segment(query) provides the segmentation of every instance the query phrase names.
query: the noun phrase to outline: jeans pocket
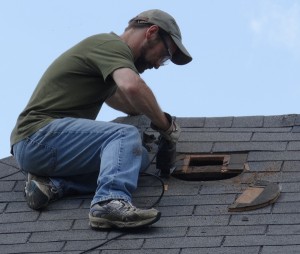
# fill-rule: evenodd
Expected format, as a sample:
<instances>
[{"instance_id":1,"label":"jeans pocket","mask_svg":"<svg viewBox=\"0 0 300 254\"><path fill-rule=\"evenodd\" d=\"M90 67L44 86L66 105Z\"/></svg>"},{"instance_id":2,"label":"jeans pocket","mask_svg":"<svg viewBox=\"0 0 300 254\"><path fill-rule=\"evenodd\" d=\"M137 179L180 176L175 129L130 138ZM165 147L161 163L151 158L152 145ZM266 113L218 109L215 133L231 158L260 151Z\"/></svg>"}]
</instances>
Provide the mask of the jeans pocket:
<instances>
[{"instance_id":1,"label":"jeans pocket","mask_svg":"<svg viewBox=\"0 0 300 254\"><path fill-rule=\"evenodd\" d=\"M56 149L46 144L35 141L29 138L27 138L24 144L22 151L21 160L20 159L21 166L24 171L39 175L52 175L55 170L57 162L57 156Z\"/></svg>"}]
</instances>

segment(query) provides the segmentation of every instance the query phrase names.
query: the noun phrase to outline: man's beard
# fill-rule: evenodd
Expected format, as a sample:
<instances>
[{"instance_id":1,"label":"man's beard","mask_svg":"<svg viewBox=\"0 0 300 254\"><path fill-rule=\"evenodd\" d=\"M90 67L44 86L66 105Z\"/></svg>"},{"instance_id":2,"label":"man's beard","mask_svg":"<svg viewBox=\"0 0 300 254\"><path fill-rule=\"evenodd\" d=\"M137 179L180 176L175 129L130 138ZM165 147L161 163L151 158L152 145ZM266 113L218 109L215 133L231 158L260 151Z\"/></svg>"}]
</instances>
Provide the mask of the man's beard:
<instances>
[{"instance_id":1,"label":"man's beard","mask_svg":"<svg viewBox=\"0 0 300 254\"><path fill-rule=\"evenodd\" d=\"M149 63L146 59L146 50L144 46L141 50L140 56L136 59L134 64L137 69L139 73L143 73L146 69L150 69L154 66L151 66L151 64L149 64Z\"/></svg>"},{"instance_id":2,"label":"man's beard","mask_svg":"<svg viewBox=\"0 0 300 254\"><path fill-rule=\"evenodd\" d=\"M135 66L139 73L143 73L147 68L146 69L146 64L144 58L138 57L140 58L136 59L135 64Z\"/></svg>"}]
</instances>

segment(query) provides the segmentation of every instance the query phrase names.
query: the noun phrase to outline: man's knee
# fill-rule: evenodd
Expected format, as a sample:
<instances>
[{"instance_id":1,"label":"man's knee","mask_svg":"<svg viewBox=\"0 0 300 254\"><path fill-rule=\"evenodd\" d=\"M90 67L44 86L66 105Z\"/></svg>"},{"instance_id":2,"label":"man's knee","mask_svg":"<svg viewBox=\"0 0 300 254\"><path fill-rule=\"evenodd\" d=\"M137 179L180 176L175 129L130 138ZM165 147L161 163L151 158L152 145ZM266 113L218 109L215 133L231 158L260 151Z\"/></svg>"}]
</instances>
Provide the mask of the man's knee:
<instances>
[{"instance_id":1,"label":"man's knee","mask_svg":"<svg viewBox=\"0 0 300 254\"><path fill-rule=\"evenodd\" d=\"M140 141L141 140L141 136L139 130L134 126L130 125L126 125L122 124L122 126L120 130L122 134L127 135L125 136L129 137L133 139L136 139Z\"/></svg>"}]
</instances>

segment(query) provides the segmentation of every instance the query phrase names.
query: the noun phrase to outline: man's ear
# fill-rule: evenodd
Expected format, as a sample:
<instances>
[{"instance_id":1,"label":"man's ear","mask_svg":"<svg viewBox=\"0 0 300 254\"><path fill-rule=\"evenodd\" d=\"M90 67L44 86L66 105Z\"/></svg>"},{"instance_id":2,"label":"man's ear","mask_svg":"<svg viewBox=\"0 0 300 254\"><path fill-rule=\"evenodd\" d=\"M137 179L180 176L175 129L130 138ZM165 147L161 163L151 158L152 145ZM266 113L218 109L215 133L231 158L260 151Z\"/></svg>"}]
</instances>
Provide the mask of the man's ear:
<instances>
[{"instance_id":1,"label":"man's ear","mask_svg":"<svg viewBox=\"0 0 300 254\"><path fill-rule=\"evenodd\" d=\"M160 28L156 25L153 25L149 27L146 31L146 35L145 35L147 40L154 38L158 35L155 35L158 33L159 29Z\"/></svg>"}]
</instances>

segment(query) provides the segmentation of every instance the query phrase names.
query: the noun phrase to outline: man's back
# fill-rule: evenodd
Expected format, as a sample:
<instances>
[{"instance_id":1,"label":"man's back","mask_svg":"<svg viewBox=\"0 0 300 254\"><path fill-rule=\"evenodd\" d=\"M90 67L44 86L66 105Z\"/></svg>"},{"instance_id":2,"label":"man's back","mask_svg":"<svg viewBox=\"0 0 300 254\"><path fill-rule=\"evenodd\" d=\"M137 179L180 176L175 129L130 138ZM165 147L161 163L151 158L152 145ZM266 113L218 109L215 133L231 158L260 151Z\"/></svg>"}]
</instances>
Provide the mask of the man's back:
<instances>
[{"instance_id":1,"label":"man's back","mask_svg":"<svg viewBox=\"0 0 300 254\"><path fill-rule=\"evenodd\" d=\"M49 123L54 119L68 117L95 119L104 101L114 93L116 89L116 84L110 76L111 72L117 68L124 67L131 68L136 71L134 66L132 53L129 48L117 35L112 33L108 34L100 34L89 37L68 50L56 59L49 67L40 80L28 104L20 116L11 137L11 144L15 143Z\"/></svg>"}]
</instances>

